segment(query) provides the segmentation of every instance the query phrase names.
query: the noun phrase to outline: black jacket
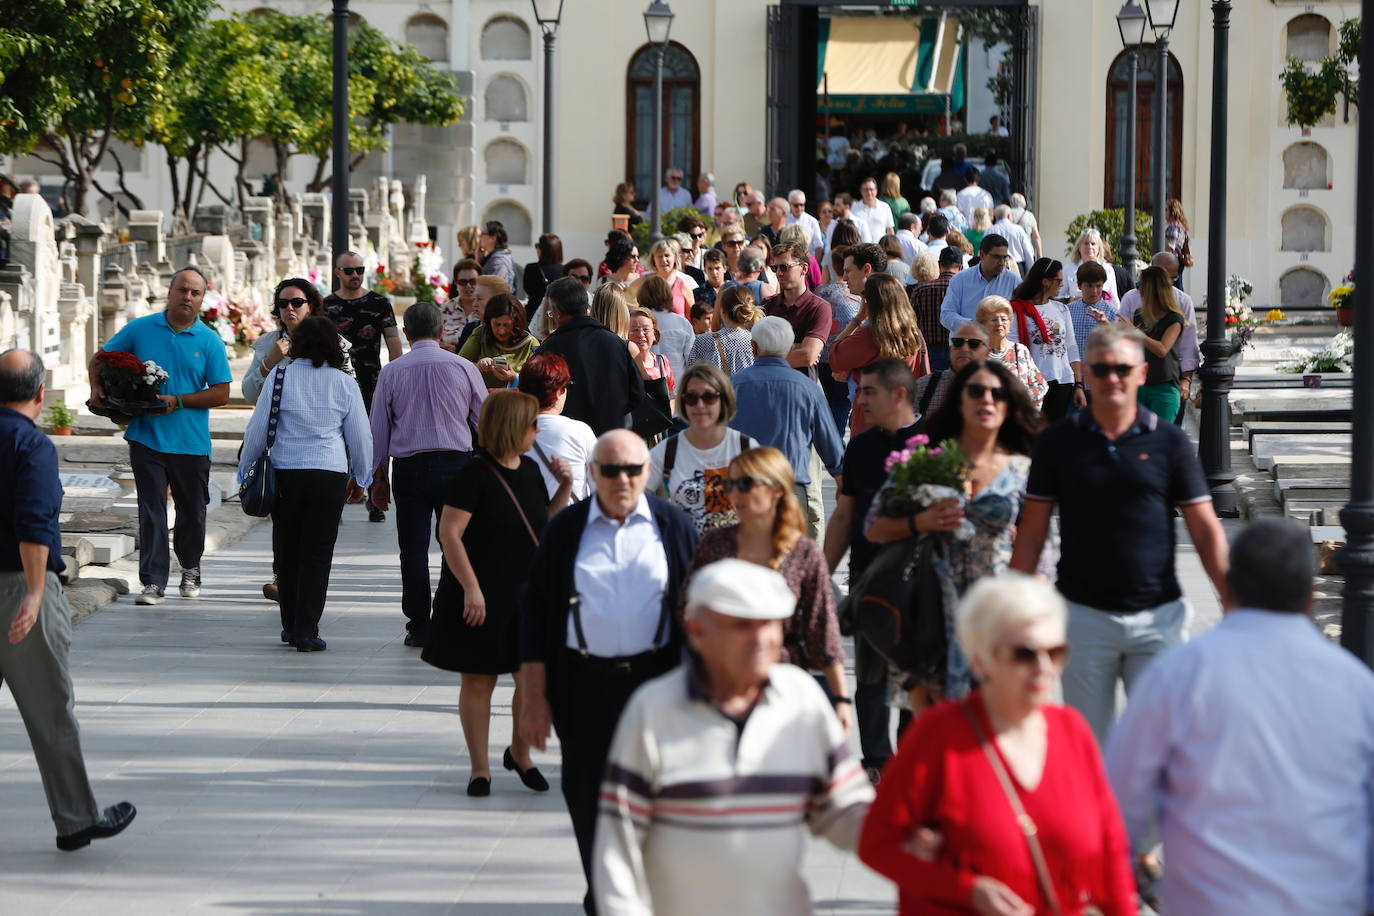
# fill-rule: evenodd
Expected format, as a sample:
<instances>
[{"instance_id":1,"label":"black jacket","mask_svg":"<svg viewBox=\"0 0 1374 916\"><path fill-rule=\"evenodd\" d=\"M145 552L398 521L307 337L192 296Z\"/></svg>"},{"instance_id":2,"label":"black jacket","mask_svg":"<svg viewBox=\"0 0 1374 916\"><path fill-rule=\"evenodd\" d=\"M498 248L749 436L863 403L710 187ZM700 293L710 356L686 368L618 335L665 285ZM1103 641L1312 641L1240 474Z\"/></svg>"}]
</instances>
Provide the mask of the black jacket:
<instances>
[{"instance_id":1,"label":"black jacket","mask_svg":"<svg viewBox=\"0 0 1374 916\"><path fill-rule=\"evenodd\" d=\"M563 265L558 263L550 263L532 262L525 265L522 281L522 288L527 298L529 305L528 312L531 316L542 302L548 285L563 276Z\"/></svg>"},{"instance_id":2,"label":"black jacket","mask_svg":"<svg viewBox=\"0 0 1374 916\"><path fill-rule=\"evenodd\" d=\"M594 495L559 512L546 526L532 561L529 579L522 593L519 628L520 662L543 662L546 667L546 692L552 707L558 708L561 697L565 696L563 664L571 599L574 592L574 569L580 541L588 520ZM676 653L685 643L678 614L683 601L682 590L700 537L688 514L665 500L646 494L650 512L660 533L668 565L668 580L663 599L664 608L669 618L669 644Z\"/></svg>"},{"instance_id":3,"label":"black jacket","mask_svg":"<svg viewBox=\"0 0 1374 916\"><path fill-rule=\"evenodd\" d=\"M598 436L612 429L624 428L626 415L640 403L645 394L642 379L630 356L626 342L591 316L580 316L569 320L549 335L537 352L559 354L567 361L573 382L568 389L563 415L587 423Z\"/></svg>"}]
</instances>

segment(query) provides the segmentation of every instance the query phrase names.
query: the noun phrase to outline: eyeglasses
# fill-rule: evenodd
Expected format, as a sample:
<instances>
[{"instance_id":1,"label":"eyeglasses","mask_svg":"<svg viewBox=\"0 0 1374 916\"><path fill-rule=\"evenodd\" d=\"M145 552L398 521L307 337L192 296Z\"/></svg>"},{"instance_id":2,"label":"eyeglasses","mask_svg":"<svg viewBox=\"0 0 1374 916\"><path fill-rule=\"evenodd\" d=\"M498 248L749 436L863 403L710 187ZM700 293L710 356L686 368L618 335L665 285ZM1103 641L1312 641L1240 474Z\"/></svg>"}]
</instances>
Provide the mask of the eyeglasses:
<instances>
[{"instance_id":1,"label":"eyeglasses","mask_svg":"<svg viewBox=\"0 0 1374 916\"><path fill-rule=\"evenodd\" d=\"M986 342L979 338L949 337L951 349L956 349L967 348L971 350L977 350L984 346Z\"/></svg>"},{"instance_id":2,"label":"eyeglasses","mask_svg":"<svg viewBox=\"0 0 1374 916\"><path fill-rule=\"evenodd\" d=\"M569 274L573 277L585 285L590 285L592 277L588 274Z\"/></svg>"},{"instance_id":3,"label":"eyeglasses","mask_svg":"<svg viewBox=\"0 0 1374 916\"><path fill-rule=\"evenodd\" d=\"M706 235L706 232L702 231L700 232L694 232L689 234L693 240L704 239Z\"/></svg>"},{"instance_id":4,"label":"eyeglasses","mask_svg":"<svg viewBox=\"0 0 1374 916\"><path fill-rule=\"evenodd\" d=\"M1009 400L1009 392L1004 386L992 386L980 383L970 383L965 386L965 393L974 400L980 400L990 393L994 401L1005 402Z\"/></svg>"},{"instance_id":5,"label":"eyeglasses","mask_svg":"<svg viewBox=\"0 0 1374 916\"><path fill-rule=\"evenodd\" d=\"M365 267L361 266L355 267L341 267L340 270L344 275L355 275L359 276L363 275L365 271Z\"/></svg>"},{"instance_id":6,"label":"eyeglasses","mask_svg":"<svg viewBox=\"0 0 1374 916\"><path fill-rule=\"evenodd\" d=\"M722 488L725 493L729 493L736 490L742 493L749 493L755 485L765 486L768 482L760 478L756 478L751 476L742 476L740 477L726 477L722 483Z\"/></svg>"},{"instance_id":7,"label":"eyeglasses","mask_svg":"<svg viewBox=\"0 0 1374 916\"><path fill-rule=\"evenodd\" d=\"M1043 655L1053 667L1063 668L1069 654L1069 645L1061 644L1046 648L1036 648L1024 645L1012 647L1008 653L1012 661L1017 664L1029 667L1035 665Z\"/></svg>"},{"instance_id":8,"label":"eyeglasses","mask_svg":"<svg viewBox=\"0 0 1374 916\"><path fill-rule=\"evenodd\" d=\"M308 304L308 300L304 298L298 298L284 299L278 298L275 303L278 309L296 309L305 308Z\"/></svg>"},{"instance_id":9,"label":"eyeglasses","mask_svg":"<svg viewBox=\"0 0 1374 916\"><path fill-rule=\"evenodd\" d=\"M611 464L598 462L596 466L601 476L612 480L623 473L630 478L638 477L645 469L645 463L633 464Z\"/></svg>"},{"instance_id":10,"label":"eyeglasses","mask_svg":"<svg viewBox=\"0 0 1374 916\"><path fill-rule=\"evenodd\" d=\"M702 402L708 405L713 405L719 401L721 397L719 392L712 390L698 392L689 392L683 395L682 401L688 406L695 406Z\"/></svg>"},{"instance_id":11,"label":"eyeglasses","mask_svg":"<svg viewBox=\"0 0 1374 916\"><path fill-rule=\"evenodd\" d=\"M731 239L729 240L724 240L723 244L730 247L743 247L746 242L742 239Z\"/></svg>"},{"instance_id":12,"label":"eyeglasses","mask_svg":"<svg viewBox=\"0 0 1374 916\"><path fill-rule=\"evenodd\" d=\"M461 287L475 287L478 281L476 277L469 279L459 279L455 280L456 284Z\"/></svg>"},{"instance_id":13,"label":"eyeglasses","mask_svg":"<svg viewBox=\"0 0 1374 916\"><path fill-rule=\"evenodd\" d=\"M1140 364L1122 364L1092 363L1089 367L1095 377L1103 380L1113 373L1119 378L1124 379Z\"/></svg>"},{"instance_id":14,"label":"eyeglasses","mask_svg":"<svg viewBox=\"0 0 1374 916\"><path fill-rule=\"evenodd\" d=\"M787 262L780 263L771 265L771 269L777 272L787 271L793 268L801 267L801 263Z\"/></svg>"}]
</instances>

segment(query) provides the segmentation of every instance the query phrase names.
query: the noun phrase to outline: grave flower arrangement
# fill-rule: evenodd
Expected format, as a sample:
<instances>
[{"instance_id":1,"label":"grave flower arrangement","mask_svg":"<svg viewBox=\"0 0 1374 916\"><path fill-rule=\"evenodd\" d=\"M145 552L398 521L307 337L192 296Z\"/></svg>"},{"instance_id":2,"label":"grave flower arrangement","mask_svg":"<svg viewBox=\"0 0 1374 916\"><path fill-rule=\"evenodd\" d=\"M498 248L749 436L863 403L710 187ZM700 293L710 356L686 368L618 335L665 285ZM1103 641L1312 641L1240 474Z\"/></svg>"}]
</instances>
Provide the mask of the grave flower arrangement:
<instances>
[{"instance_id":1,"label":"grave flower arrangement","mask_svg":"<svg viewBox=\"0 0 1374 916\"><path fill-rule=\"evenodd\" d=\"M227 347L250 347L265 330L265 317L254 313L262 311L251 304L246 308L229 300L216 290L209 290L205 295L200 320L214 330Z\"/></svg>"},{"instance_id":2,"label":"grave flower arrangement","mask_svg":"<svg viewBox=\"0 0 1374 916\"><path fill-rule=\"evenodd\" d=\"M1289 363L1280 364L1275 368L1279 371L1297 374L1345 373L1352 372L1354 347L1352 333L1348 330L1340 330L1326 346L1307 356Z\"/></svg>"},{"instance_id":3,"label":"grave flower arrangement","mask_svg":"<svg viewBox=\"0 0 1374 916\"><path fill-rule=\"evenodd\" d=\"M915 435L908 439L904 448L891 452L885 462L885 469L889 475L889 482L880 493L882 514L895 517L912 515L944 499L956 499L963 503L966 498L965 483L971 464L954 439L945 440L932 448L926 435ZM975 533L971 523L965 518L953 533L958 539L966 539Z\"/></svg>"},{"instance_id":4,"label":"grave flower arrangement","mask_svg":"<svg viewBox=\"0 0 1374 916\"><path fill-rule=\"evenodd\" d=\"M166 412L166 404L157 397L169 377L167 371L151 360L145 362L127 351L103 351L97 355L98 375L104 394L104 404L99 405L89 401L87 407L96 415L111 419L118 425L124 426L141 416Z\"/></svg>"},{"instance_id":5,"label":"grave flower arrangement","mask_svg":"<svg viewBox=\"0 0 1374 916\"><path fill-rule=\"evenodd\" d=\"M1353 269L1343 280L1342 285L1335 288L1328 295L1328 300L1331 306L1336 309L1351 308L1355 307L1355 273Z\"/></svg>"}]
</instances>

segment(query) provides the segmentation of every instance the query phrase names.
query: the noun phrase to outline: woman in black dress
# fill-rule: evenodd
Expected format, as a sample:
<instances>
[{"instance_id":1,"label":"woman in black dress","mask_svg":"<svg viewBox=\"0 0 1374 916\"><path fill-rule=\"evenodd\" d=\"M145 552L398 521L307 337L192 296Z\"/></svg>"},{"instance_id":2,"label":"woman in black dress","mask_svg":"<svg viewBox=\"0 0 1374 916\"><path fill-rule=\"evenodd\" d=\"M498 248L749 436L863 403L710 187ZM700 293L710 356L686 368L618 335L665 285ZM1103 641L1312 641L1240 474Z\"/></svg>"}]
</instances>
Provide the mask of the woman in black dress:
<instances>
[{"instance_id":1,"label":"woman in black dress","mask_svg":"<svg viewBox=\"0 0 1374 916\"><path fill-rule=\"evenodd\" d=\"M491 393L482 406L478 423L479 450L456 478L439 523L439 537L445 560L434 602L432 623L422 658L433 666L462 673L459 701L460 718L472 765L467 795L485 796L490 794L489 738L491 697L500 674L516 674L511 721L518 721L521 698L517 636L517 604L539 536L548 518L567 505L573 479L566 463L552 457L550 469L560 485L550 501L538 465L523 454L529 451L537 434L538 401L530 395L509 388ZM531 762L529 748L513 729L512 743L503 754L504 768L516 771L527 788L547 792L548 784Z\"/></svg>"}]
</instances>

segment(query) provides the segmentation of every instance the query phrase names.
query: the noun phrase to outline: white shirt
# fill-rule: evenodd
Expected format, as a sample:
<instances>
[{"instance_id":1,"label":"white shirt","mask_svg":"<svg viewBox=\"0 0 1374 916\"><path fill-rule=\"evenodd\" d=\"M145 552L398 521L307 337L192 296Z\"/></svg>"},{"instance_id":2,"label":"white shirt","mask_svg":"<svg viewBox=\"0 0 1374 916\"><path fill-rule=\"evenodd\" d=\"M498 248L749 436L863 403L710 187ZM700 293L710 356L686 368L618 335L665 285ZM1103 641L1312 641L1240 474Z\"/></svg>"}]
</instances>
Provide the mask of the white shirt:
<instances>
[{"instance_id":1,"label":"white shirt","mask_svg":"<svg viewBox=\"0 0 1374 916\"><path fill-rule=\"evenodd\" d=\"M956 199L958 208L970 225L974 222L974 210L979 207L987 208L990 214L994 206L993 198L989 192L977 185L969 185L957 192Z\"/></svg>"},{"instance_id":2,"label":"white shirt","mask_svg":"<svg viewBox=\"0 0 1374 916\"><path fill-rule=\"evenodd\" d=\"M907 264L913 264L919 254L927 250L927 245L919 240L911 230L905 229L896 232L895 234L902 247Z\"/></svg>"},{"instance_id":3,"label":"white shirt","mask_svg":"<svg viewBox=\"0 0 1374 916\"><path fill-rule=\"evenodd\" d=\"M1037 307L1051 338L1047 341L1042 340L1037 326L1031 317L1026 319L1029 340L1020 340L1018 320L1014 317L1007 339L1025 344L1030 351L1038 369L1046 380L1070 385L1074 380L1071 363L1080 361L1080 349L1076 338L1071 314L1065 304L1051 300Z\"/></svg>"},{"instance_id":4,"label":"white shirt","mask_svg":"<svg viewBox=\"0 0 1374 916\"><path fill-rule=\"evenodd\" d=\"M589 497L592 489L587 470L596 439L593 429L584 422L560 415L540 413L537 418L539 429L535 442L550 459L557 457L568 463L573 479L571 495L574 500ZM551 500L560 485L536 450L532 449L526 453L539 467Z\"/></svg>"},{"instance_id":5,"label":"white shirt","mask_svg":"<svg viewBox=\"0 0 1374 916\"><path fill-rule=\"evenodd\" d=\"M1005 219L996 223L984 234L995 234L1007 239L1009 252L1015 261L1032 265L1036 259L1034 249L1029 236L1021 227Z\"/></svg>"},{"instance_id":6,"label":"white shirt","mask_svg":"<svg viewBox=\"0 0 1374 916\"><path fill-rule=\"evenodd\" d=\"M693 194L681 185L676 191L671 191L664 185L659 192L659 217L671 210L682 207L692 207L694 202Z\"/></svg>"},{"instance_id":7,"label":"white shirt","mask_svg":"<svg viewBox=\"0 0 1374 916\"><path fill-rule=\"evenodd\" d=\"M895 220L889 205L881 200L876 200L873 206L869 207L861 200L856 200L851 206L851 214L855 221L867 223L869 230L870 240L877 240L895 228Z\"/></svg>"},{"instance_id":8,"label":"white shirt","mask_svg":"<svg viewBox=\"0 0 1374 916\"><path fill-rule=\"evenodd\" d=\"M1356 657L1329 642L1306 615L1237 608L1227 613L1213 630L1156 658L1144 671L1106 748L1105 763L1129 835L1139 850L1158 821L1168 867L1163 884L1163 912L1183 916L1244 913L1248 916L1317 916L1374 912L1374 676Z\"/></svg>"},{"instance_id":9,"label":"white shirt","mask_svg":"<svg viewBox=\"0 0 1374 916\"><path fill-rule=\"evenodd\" d=\"M789 209L785 224L798 224L808 233L808 253L813 253L817 250L825 247L825 236L822 232L818 221L815 217L804 211L800 217L794 216Z\"/></svg>"},{"instance_id":10,"label":"white shirt","mask_svg":"<svg viewBox=\"0 0 1374 916\"><path fill-rule=\"evenodd\" d=\"M580 600L576 613L569 616L565 645L575 650L581 649L575 626L576 616L580 615L588 653L605 658L633 656L655 648L668 578L668 563L660 532L648 507L647 499L641 494L637 505L621 524L604 516L598 498L592 497L588 519L578 547L573 582Z\"/></svg>"}]
</instances>

